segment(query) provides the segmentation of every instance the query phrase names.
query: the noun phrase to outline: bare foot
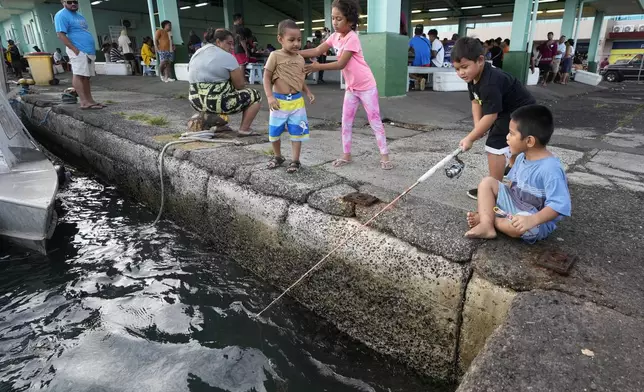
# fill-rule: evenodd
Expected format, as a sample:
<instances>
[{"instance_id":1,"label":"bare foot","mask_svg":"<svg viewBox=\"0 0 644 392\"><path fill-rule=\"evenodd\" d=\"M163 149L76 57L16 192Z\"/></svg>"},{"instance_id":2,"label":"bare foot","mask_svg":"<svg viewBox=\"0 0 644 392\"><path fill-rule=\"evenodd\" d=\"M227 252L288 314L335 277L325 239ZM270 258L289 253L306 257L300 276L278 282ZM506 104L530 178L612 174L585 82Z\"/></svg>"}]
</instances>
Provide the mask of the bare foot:
<instances>
[{"instance_id":1,"label":"bare foot","mask_svg":"<svg viewBox=\"0 0 644 392\"><path fill-rule=\"evenodd\" d=\"M494 239L497 235L496 230L492 227L485 227L480 224L471 229L465 233L465 237L468 238L490 239Z\"/></svg>"},{"instance_id":2,"label":"bare foot","mask_svg":"<svg viewBox=\"0 0 644 392\"><path fill-rule=\"evenodd\" d=\"M479 214L478 212L471 212L471 211L467 213L467 219L468 225L470 228L474 228L476 226L480 223L480 219Z\"/></svg>"}]
</instances>

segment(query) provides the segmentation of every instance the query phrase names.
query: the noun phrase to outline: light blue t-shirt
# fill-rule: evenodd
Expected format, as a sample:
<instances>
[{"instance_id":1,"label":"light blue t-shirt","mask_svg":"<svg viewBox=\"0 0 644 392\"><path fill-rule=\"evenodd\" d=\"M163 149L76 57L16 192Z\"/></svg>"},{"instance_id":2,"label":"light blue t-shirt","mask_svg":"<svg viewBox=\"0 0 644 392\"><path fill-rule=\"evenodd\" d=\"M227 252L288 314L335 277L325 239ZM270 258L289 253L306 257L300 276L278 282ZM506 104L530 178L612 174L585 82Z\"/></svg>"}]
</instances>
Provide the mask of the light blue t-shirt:
<instances>
[{"instance_id":1,"label":"light blue t-shirt","mask_svg":"<svg viewBox=\"0 0 644 392\"><path fill-rule=\"evenodd\" d=\"M60 32L65 33L74 46L80 51L90 55L95 55L95 41L88 29L88 25L86 19L81 14L66 9L62 9L55 14L55 28L57 33Z\"/></svg>"},{"instance_id":2,"label":"light blue t-shirt","mask_svg":"<svg viewBox=\"0 0 644 392\"><path fill-rule=\"evenodd\" d=\"M420 66L429 65L431 61L431 45L429 40L420 36L414 36L409 43L409 47L414 49L415 56L411 66Z\"/></svg>"},{"instance_id":3,"label":"light blue t-shirt","mask_svg":"<svg viewBox=\"0 0 644 392\"><path fill-rule=\"evenodd\" d=\"M510 195L517 208L523 211L531 212L535 210L540 211L546 207L550 207L561 215L550 222L545 223L552 231L556 227L555 223L565 216L571 216L571 200L565 173L559 159L553 156L533 161L525 159L525 154L521 153L517 157L513 166L507 177L511 182Z\"/></svg>"}]
</instances>

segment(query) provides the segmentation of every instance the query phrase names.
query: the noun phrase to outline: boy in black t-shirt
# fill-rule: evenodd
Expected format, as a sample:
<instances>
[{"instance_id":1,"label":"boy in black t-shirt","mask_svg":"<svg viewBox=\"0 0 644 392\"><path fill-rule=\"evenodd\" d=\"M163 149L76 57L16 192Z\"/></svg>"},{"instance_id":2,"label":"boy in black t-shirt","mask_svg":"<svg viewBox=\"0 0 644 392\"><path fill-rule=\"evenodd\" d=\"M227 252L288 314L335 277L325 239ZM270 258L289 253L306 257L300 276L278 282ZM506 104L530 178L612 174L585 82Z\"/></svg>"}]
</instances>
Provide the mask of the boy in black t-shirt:
<instances>
[{"instance_id":1,"label":"boy in black t-shirt","mask_svg":"<svg viewBox=\"0 0 644 392\"><path fill-rule=\"evenodd\" d=\"M505 169L511 157L506 138L509 132L510 115L515 110L523 106L536 103L535 99L515 77L486 63L483 54L483 48L478 40L470 37L463 37L458 40L452 49L451 60L459 77L468 83L468 87L472 108L474 128L459 144L463 151L469 150L475 141L488 134L485 149L487 153L489 172L490 176L502 181ZM468 196L477 199L477 189L468 190Z\"/></svg>"}]
</instances>

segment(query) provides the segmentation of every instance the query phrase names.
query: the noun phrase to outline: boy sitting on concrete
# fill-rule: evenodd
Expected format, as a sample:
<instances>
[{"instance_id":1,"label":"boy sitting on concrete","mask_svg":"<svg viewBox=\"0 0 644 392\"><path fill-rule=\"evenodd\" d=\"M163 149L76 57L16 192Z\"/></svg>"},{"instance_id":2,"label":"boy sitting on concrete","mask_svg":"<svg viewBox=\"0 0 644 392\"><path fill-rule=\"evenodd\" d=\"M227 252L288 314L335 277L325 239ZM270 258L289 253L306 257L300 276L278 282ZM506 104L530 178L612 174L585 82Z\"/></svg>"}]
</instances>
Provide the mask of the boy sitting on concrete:
<instances>
[{"instance_id":1,"label":"boy sitting on concrete","mask_svg":"<svg viewBox=\"0 0 644 392\"><path fill-rule=\"evenodd\" d=\"M509 186L492 177L485 177L478 186L478 212L469 212L466 218L471 229L464 235L469 238L494 239L497 235L497 230L513 238L521 238L529 244L546 238L555 230L557 222L571 213L571 201L565 174L559 159L549 152L546 147L554 130L553 115L547 107L540 105L528 105L520 108L512 113L507 140L511 153L518 156L508 175Z\"/></svg>"},{"instance_id":2,"label":"boy sitting on concrete","mask_svg":"<svg viewBox=\"0 0 644 392\"><path fill-rule=\"evenodd\" d=\"M287 173L296 173L300 168L300 162L301 142L309 139L309 132L305 104L301 91L305 91L311 104L315 98L306 85L304 68L305 62L304 58L299 54L302 44L301 34L299 26L293 20L284 20L278 24L278 40L283 49L271 52L264 68L263 84L268 101L270 111L269 120L269 140L272 144L274 154L268 165L268 169L274 169L282 165L286 159L281 155L281 135L285 130L289 133L292 144L292 160L287 169Z\"/></svg>"}]
</instances>

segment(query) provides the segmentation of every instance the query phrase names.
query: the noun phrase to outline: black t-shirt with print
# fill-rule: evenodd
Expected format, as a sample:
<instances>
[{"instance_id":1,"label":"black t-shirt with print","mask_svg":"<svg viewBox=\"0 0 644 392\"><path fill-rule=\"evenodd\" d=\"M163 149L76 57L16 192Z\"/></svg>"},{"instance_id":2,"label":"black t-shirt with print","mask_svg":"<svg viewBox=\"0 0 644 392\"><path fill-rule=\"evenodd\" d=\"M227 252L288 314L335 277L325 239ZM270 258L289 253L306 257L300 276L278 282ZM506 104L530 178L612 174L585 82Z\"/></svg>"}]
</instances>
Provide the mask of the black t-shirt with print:
<instances>
[{"instance_id":1,"label":"black t-shirt with print","mask_svg":"<svg viewBox=\"0 0 644 392\"><path fill-rule=\"evenodd\" d=\"M489 63L485 63L483 72L478 83L469 82L468 85L470 100L476 100L482 107L483 115L498 113L498 117L494 125L504 130L509 127L510 114L515 110L523 106L536 103L536 101L523 84L510 74L500 69L492 67Z\"/></svg>"}]
</instances>

